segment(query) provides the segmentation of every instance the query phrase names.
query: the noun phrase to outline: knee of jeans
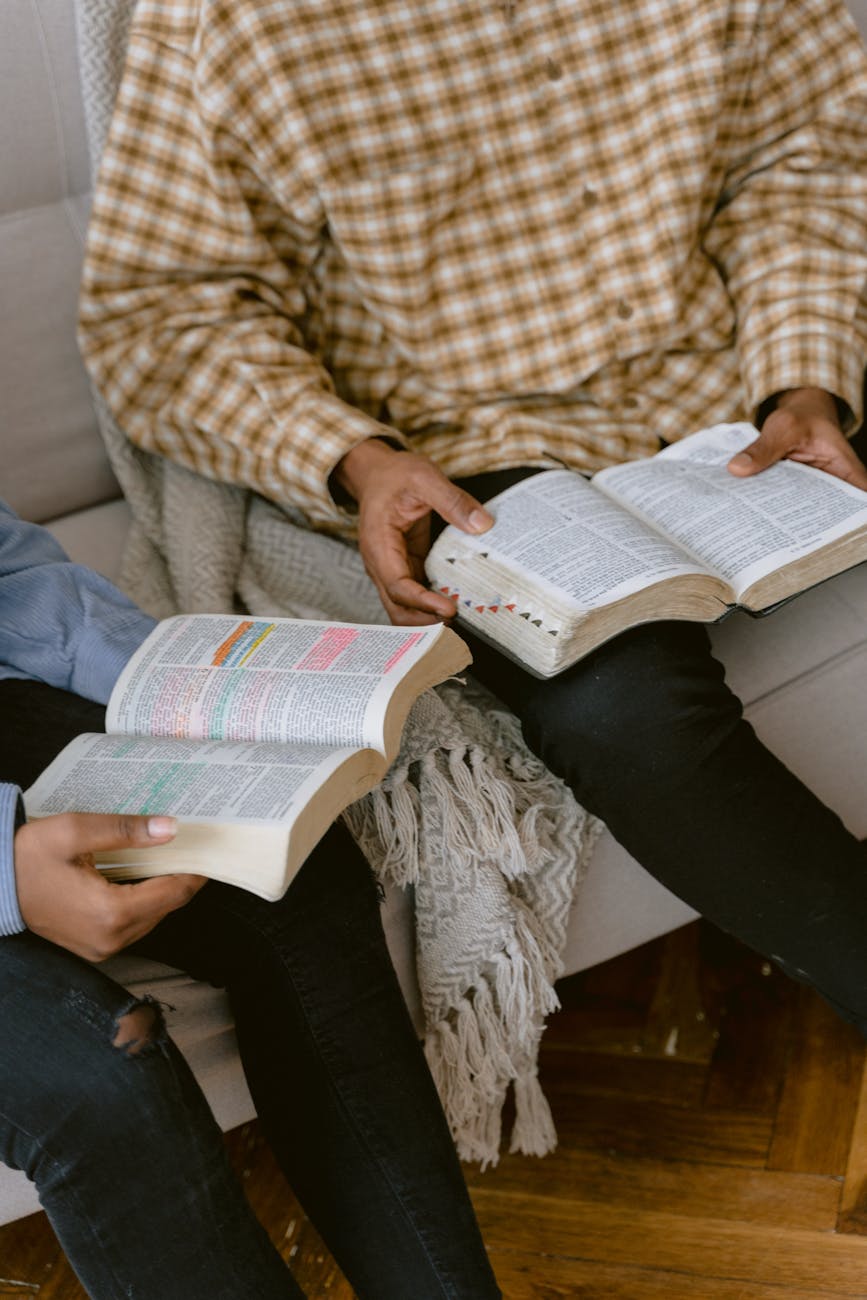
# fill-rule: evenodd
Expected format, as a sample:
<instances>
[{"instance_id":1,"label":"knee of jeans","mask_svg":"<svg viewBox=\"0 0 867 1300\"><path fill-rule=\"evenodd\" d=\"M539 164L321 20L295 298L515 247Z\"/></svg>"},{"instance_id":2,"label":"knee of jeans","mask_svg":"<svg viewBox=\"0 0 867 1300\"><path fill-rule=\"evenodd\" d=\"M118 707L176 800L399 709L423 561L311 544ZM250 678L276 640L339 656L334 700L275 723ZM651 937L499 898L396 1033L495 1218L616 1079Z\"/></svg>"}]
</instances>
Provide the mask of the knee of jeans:
<instances>
[{"instance_id":1,"label":"knee of jeans","mask_svg":"<svg viewBox=\"0 0 867 1300\"><path fill-rule=\"evenodd\" d=\"M112 1046L127 1056L132 1057L157 1049L166 1041L167 1034L163 1012L159 1003L148 995L131 1003L127 1009L118 1014L115 1020L116 1032L112 1040Z\"/></svg>"},{"instance_id":2,"label":"knee of jeans","mask_svg":"<svg viewBox=\"0 0 867 1300\"><path fill-rule=\"evenodd\" d=\"M38 1036L41 1045L28 1056L27 1091L10 1103L11 1125L0 1125L0 1160L22 1170L41 1187L48 1187L59 1171L106 1142L125 1142L151 1104L154 1088L160 1089L171 1046L161 1006L151 997L133 998L114 1007L83 988L69 989L59 1001L65 1014L52 1037L60 1060L53 1062L51 1032ZM157 1062L157 1070L137 1068L137 1062Z\"/></svg>"},{"instance_id":3,"label":"knee of jeans","mask_svg":"<svg viewBox=\"0 0 867 1300\"><path fill-rule=\"evenodd\" d=\"M69 990L66 1001L71 1010L93 1030L97 1032L116 1051L123 1056L131 1058L146 1055L164 1046L168 1037L162 1006L152 996L132 997L117 1010L110 1010L81 990Z\"/></svg>"}]
</instances>

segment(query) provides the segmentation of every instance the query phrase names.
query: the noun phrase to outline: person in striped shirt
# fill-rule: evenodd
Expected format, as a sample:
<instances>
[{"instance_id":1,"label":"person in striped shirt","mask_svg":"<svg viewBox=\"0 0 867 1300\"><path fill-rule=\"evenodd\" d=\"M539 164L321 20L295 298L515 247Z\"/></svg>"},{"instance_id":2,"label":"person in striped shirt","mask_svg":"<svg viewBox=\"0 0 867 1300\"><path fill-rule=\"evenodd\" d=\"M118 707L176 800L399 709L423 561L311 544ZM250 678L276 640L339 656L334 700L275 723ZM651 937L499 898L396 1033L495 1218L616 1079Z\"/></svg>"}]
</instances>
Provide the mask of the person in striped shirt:
<instances>
[{"instance_id":1,"label":"person in striped shirt","mask_svg":"<svg viewBox=\"0 0 867 1300\"><path fill-rule=\"evenodd\" d=\"M168 876L126 885L110 884L93 865L93 851L167 842L174 833L172 818L68 813L25 822L19 793L76 733L103 730L104 703L125 664L154 623L100 574L71 562L46 530L23 521L0 501L0 1096L0 1161L29 1174L73 1267L94 1300L134 1295L142 1300L296 1300L303 1292L256 1218L227 1162L218 1126L154 999L135 998L97 963L130 949L228 989L247 1080L264 1130L283 1171L360 1297L488 1300L500 1295L479 1234L452 1140L386 950L374 878L345 828L332 826L279 904L197 876Z\"/></svg>"}]
</instances>

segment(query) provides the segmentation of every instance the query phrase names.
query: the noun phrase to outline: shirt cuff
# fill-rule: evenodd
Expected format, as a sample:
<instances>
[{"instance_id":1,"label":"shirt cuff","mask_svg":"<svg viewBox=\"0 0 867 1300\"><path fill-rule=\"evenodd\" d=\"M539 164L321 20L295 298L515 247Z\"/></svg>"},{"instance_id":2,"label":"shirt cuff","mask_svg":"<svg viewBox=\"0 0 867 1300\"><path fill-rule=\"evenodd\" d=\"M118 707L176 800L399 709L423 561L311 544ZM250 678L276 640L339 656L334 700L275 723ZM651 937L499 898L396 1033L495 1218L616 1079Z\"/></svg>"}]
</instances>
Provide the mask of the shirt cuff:
<instances>
[{"instance_id":1,"label":"shirt cuff","mask_svg":"<svg viewBox=\"0 0 867 1300\"><path fill-rule=\"evenodd\" d=\"M24 931L26 927L19 908L16 884L14 860L14 833L24 820L24 812L19 787L9 784L0 784L0 936L4 937Z\"/></svg>"},{"instance_id":2,"label":"shirt cuff","mask_svg":"<svg viewBox=\"0 0 867 1300\"><path fill-rule=\"evenodd\" d=\"M314 529L352 535L357 527L357 514L354 502L336 501L331 490L332 476L339 461L357 445L372 438L383 440L400 449L409 449L409 440L401 431L382 424L366 413L349 405L330 391L317 390L295 414L291 437L287 438L277 462L277 468L282 480L282 495L275 499L287 499L301 510Z\"/></svg>"},{"instance_id":3,"label":"shirt cuff","mask_svg":"<svg viewBox=\"0 0 867 1300\"><path fill-rule=\"evenodd\" d=\"M741 343L741 365L744 385L749 404L756 418L771 397L786 390L808 387L823 389L835 397L842 419L843 433L854 433L863 421L864 356L858 348L846 346L833 334L813 329L768 339L752 347Z\"/></svg>"}]
</instances>

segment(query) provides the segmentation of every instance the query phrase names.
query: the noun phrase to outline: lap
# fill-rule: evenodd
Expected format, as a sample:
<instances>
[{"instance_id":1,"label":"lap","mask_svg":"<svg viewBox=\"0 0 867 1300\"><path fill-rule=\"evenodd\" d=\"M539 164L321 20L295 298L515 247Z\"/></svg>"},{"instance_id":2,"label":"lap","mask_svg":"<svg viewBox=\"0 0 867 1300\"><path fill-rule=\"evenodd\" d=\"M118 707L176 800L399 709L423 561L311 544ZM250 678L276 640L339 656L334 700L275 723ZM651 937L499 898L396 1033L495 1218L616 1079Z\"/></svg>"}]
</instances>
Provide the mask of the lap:
<instances>
[{"instance_id":1,"label":"lap","mask_svg":"<svg viewBox=\"0 0 867 1300\"><path fill-rule=\"evenodd\" d=\"M104 730L105 710L103 706L66 691L39 682L15 679L0 680L0 781L15 783L26 789L53 759L76 736L87 731L100 732Z\"/></svg>"},{"instance_id":2,"label":"lap","mask_svg":"<svg viewBox=\"0 0 867 1300\"><path fill-rule=\"evenodd\" d=\"M212 883L181 911L170 915L139 947L144 953L223 984L234 953L255 951L256 947L285 946L293 937L310 952L309 936L329 928L334 917L358 939L360 930L376 935L378 904L375 884L366 862L344 827L338 822L327 831L281 902L270 904L245 891ZM104 731L104 707L65 691L38 682L10 679L0 681L0 781L11 781L26 788L71 739L85 731ZM339 937L329 933L329 943Z\"/></svg>"},{"instance_id":3,"label":"lap","mask_svg":"<svg viewBox=\"0 0 867 1300\"><path fill-rule=\"evenodd\" d=\"M722 667L712 654L707 631L701 624L671 621L650 623L631 629L601 646L560 675L546 679L537 678L493 648L471 638L474 657L473 672L523 719L545 712L553 721L567 717L576 723L587 717L612 724L622 715L635 727L645 713L655 720L659 713L688 711L696 700L723 702L728 696Z\"/></svg>"},{"instance_id":4,"label":"lap","mask_svg":"<svg viewBox=\"0 0 867 1300\"><path fill-rule=\"evenodd\" d=\"M268 978L268 969L279 963L296 982L305 983L321 975L324 989L338 989L338 973L345 967L358 967L365 953L386 951L379 913L379 896L371 870L343 824L337 822L325 833L280 901L266 901L245 890L212 881L182 909L168 915L157 927L134 946L134 951L188 971L191 975L222 987Z\"/></svg>"}]
</instances>

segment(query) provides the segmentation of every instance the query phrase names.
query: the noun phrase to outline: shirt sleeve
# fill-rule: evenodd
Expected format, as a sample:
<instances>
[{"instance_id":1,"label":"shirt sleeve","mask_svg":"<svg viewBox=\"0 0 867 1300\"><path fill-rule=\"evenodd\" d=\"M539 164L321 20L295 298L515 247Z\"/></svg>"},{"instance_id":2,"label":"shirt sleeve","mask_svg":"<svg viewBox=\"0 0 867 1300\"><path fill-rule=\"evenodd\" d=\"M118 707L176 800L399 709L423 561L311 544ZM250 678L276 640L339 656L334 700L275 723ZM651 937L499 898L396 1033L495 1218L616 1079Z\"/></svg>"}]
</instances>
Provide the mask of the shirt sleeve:
<instances>
[{"instance_id":1,"label":"shirt sleeve","mask_svg":"<svg viewBox=\"0 0 867 1300\"><path fill-rule=\"evenodd\" d=\"M0 501L0 676L35 679L104 704L126 662L156 624L102 575L72 562L46 529L21 520Z\"/></svg>"},{"instance_id":2,"label":"shirt sleeve","mask_svg":"<svg viewBox=\"0 0 867 1300\"><path fill-rule=\"evenodd\" d=\"M0 782L0 938L24 931L26 927L20 912L17 895L14 862L14 840L15 832L24 819L19 787Z\"/></svg>"},{"instance_id":3,"label":"shirt sleeve","mask_svg":"<svg viewBox=\"0 0 867 1300\"><path fill-rule=\"evenodd\" d=\"M98 181L89 231L79 321L80 344L88 369L131 441L215 479L252 488L268 498L300 509L315 527L340 532L352 527L353 515L335 502L328 488L329 475L348 450L373 435L404 443L400 435L340 398L309 334L322 239L322 215L312 192L279 151L274 95L251 93L241 66L244 49L232 49L236 104L226 102L231 89L218 79L219 57L197 48L195 65L186 49L178 49L135 30ZM281 176L279 197L271 187L277 174Z\"/></svg>"},{"instance_id":4,"label":"shirt sleeve","mask_svg":"<svg viewBox=\"0 0 867 1300\"><path fill-rule=\"evenodd\" d=\"M867 315L864 292L867 274L867 55L843 0L770 0L760 8L761 24L739 48L751 48L752 71L734 138L719 142L729 161L720 202L705 235L705 247L720 265L736 309L741 373L748 398L755 411L774 392L811 385L830 391L845 405L848 426L852 431L862 420L862 385L867 343Z\"/></svg>"}]
</instances>

